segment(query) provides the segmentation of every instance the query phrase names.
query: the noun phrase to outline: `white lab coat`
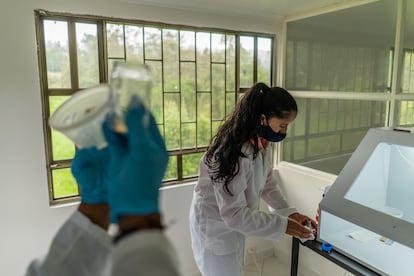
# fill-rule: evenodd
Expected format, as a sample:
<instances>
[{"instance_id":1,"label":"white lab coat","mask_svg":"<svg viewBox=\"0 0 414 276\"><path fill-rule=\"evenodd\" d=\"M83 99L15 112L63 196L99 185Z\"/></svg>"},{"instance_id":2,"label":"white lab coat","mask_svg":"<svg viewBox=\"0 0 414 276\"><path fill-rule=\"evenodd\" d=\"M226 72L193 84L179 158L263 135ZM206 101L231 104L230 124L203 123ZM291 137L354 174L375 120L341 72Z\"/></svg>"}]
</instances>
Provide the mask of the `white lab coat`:
<instances>
[{"instance_id":1,"label":"white lab coat","mask_svg":"<svg viewBox=\"0 0 414 276\"><path fill-rule=\"evenodd\" d=\"M200 160L199 169L199 178L194 190L193 198L190 210L190 229L194 256L198 267L204 276L234 276L241 275L245 237L252 236L275 240L281 239L284 235L287 225L287 216L295 212L295 208L290 208L278 187L271 165L271 145L259 152L255 159L253 159L253 148L250 143L246 143L241 150L247 157L239 157L239 172L228 185L233 196L226 193L222 183L212 184L207 167L204 162L204 157ZM271 214L259 210L260 197L272 208L277 212Z\"/></svg>"},{"instance_id":2,"label":"white lab coat","mask_svg":"<svg viewBox=\"0 0 414 276\"><path fill-rule=\"evenodd\" d=\"M111 275L116 276L179 276L177 253L170 242L161 230L142 230L127 236L120 240L114 247L113 270Z\"/></svg>"},{"instance_id":3,"label":"white lab coat","mask_svg":"<svg viewBox=\"0 0 414 276\"><path fill-rule=\"evenodd\" d=\"M139 275L178 276L178 264L175 252L170 242L160 230L142 230L126 236L113 246L111 237L101 228L92 223L89 219L76 210L74 213L59 230L52 242L51 246L47 255L42 259L37 259L31 262L26 272L26 276L82 276Z\"/></svg>"}]
</instances>

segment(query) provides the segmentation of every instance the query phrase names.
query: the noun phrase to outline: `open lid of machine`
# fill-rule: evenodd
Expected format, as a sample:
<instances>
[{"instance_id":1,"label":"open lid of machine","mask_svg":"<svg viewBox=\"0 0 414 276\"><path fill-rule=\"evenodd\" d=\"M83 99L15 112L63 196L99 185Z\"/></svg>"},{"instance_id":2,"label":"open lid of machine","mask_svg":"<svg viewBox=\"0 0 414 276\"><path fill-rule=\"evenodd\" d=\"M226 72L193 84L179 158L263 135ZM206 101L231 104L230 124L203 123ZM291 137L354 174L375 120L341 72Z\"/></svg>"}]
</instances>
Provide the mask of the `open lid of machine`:
<instances>
[{"instance_id":1,"label":"open lid of machine","mask_svg":"<svg viewBox=\"0 0 414 276\"><path fill-rule=\"evenodd\" d=\"M340 173L320 204L320 209L343 219L387 237L409 247L414 248L414 133L408 130L398 131L386 128L377 128L369 130ZM320 226L323 227L323 217Z\"/></svg>"}]
</instances>

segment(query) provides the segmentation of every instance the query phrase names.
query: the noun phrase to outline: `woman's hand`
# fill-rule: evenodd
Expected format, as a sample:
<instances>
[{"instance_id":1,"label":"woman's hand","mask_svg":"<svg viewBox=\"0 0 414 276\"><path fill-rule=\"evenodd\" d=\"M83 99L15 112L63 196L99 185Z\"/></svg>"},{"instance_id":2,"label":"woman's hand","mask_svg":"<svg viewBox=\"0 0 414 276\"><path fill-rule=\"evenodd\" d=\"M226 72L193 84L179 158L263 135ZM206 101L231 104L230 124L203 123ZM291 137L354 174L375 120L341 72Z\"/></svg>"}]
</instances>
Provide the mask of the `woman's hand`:
<instances>
[{"instance_id":1,"label":"woman's hand","mask_svg":"<svg viewBox=\"0 0 414 276\"><path fill-rule=\"evenodd\" d=\"M312 234L316 234L317 230L317 225L316 221L305 215L304 215L297 212L292 214L288 217L290 221L291 220L295 221L302 226L310 230Z\"/></svg>"},{"instance_id":2,"label":"woman's hand","mask_svg":"<svg viewBox=\"0 0 414 276\"><path fill-rule=\"evenodd\" d=\"M313 235L312 229L310 229L301 224L294 220L288 218L288 223L287 228L285 233L294 237L307 239L312 238L312 233Z\"/></svg>"}]
</instances>

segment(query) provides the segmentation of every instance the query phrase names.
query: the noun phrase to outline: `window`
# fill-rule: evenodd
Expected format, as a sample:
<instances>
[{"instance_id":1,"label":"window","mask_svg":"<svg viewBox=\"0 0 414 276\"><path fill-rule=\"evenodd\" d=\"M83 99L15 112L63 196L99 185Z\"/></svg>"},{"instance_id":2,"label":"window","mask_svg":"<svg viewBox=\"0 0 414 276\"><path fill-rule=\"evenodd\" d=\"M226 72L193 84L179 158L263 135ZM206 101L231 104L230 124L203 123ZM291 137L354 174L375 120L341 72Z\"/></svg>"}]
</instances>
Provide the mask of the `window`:
<instances>
[{"instance_id":1,"label":"window","mask_svg":"<svg viewBox=\"0 0 414 276\"><path fill-rule=\"evenodd\" d=\"M298 102L299 114L289 131L283 147L282 159L313 168L335 174L339 173L369 128L389 126L396 127L414 127L414 103L413 99L414 61L412 39L414 27L408 13L406 20L406 43L401 45L401 60L394 46L403 41L395 42L395 32L397 24L397 3L393 1L377 1L371 3L347 9L290 22L287 23L286 65L285 84L287 89L294 95ZM373 13L377 14L375 18L367 15ZM408 5L414 5L411 1Z\"/></svg>"},{"instance_id":2,"label":"window","mask_svg":"<svg viewBox=\"0 0 414 276\"><path fill-rule=\"evenodd\" d=\"M273 35L243 33L227 30L212 30L201 28L119 19L61 14L44 11L36 11L37 35L39 50L39 62L44 119L45 144L51 205L78 199L79 192L77 185L70 172L70 164L76 149L72 142L60 133L50 129L48 125L48 118L60 104L77 91L108 81L115 60L134 61L147 64L152 71L153 79L151 94L151 108L170 154L170 159L163 185L173 184L195 179L198 172L198 163L223 119L232 112L241 92L258 81L272 84Z\"/></svg>"}]
</instances>

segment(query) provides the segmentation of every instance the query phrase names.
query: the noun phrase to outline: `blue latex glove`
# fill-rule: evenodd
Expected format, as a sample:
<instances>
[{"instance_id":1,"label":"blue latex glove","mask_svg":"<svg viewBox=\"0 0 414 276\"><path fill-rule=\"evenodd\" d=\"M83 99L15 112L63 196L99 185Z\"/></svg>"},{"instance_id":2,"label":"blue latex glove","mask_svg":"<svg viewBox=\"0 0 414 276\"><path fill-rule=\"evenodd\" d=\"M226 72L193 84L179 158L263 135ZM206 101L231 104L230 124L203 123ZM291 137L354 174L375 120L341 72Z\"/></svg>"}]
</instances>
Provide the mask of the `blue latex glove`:
<instances>
[{"instance_id":1,"label":"blue latex glove","mask_svg":"<svg viewBox=\"0 0 414 276\"><path fill-rule=\"evenodd\" d=\"M77 150L71 166L71 171L77 182L80 189L81 201L88 204L108 203L107 194L106 180L107 176L107 170L109 159L109 150L107 147L100 150L94 147Z\"/></svg>"},{"instance_id":2,"label":"blue latex glove","mask_svg":"<svg viewBox=\"0 0 414 276\"><path fill-rule=\"evenodd\" d=\"M111 118L108 117L103 127L104 133L107 141L111 156L109 168L108 187L108 196L111 212L111 221L116 224L120 215L144 215L152 213L159 213L159 190L168 162L168 154L166 150L164 142L160 134L154 118L151 114L145 114L145 108L137 98L133 98L125 119L128 130L125 134L116 133L110 127Z\"/></svg>"}]
</instances>

